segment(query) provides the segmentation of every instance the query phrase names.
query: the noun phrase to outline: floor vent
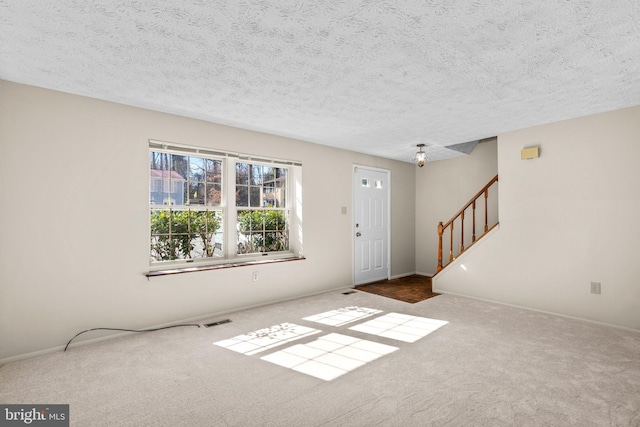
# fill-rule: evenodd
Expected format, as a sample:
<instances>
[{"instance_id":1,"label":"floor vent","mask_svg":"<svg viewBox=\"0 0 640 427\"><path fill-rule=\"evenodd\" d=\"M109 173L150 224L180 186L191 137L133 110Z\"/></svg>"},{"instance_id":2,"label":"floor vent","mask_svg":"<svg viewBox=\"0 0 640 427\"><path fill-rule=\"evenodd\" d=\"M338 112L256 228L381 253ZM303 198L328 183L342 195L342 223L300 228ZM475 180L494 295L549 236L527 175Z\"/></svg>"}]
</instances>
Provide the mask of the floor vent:
<instances>
[{"instance_id":1,"label":"floor vent","mask_svg":"<svg viewBox=\"0 0 640 427\"><path fill-rule=\"evenodd\" d=\"M225 319L223 320L206 324L203 325L208 328L209 327L215 326L227 323L229 323L232 321L229 319Z\"/></svg>"},{"instance_id":2,"label":"floor vent","mask_svg":"<svg viewBox=\"0 0 640 427\"><path fill-rule=\"evenodd\" d=\"M341 294L346 295L352 294L357 292L353 290L351 291L344 292Z\"/></svg>"}]
</instances>

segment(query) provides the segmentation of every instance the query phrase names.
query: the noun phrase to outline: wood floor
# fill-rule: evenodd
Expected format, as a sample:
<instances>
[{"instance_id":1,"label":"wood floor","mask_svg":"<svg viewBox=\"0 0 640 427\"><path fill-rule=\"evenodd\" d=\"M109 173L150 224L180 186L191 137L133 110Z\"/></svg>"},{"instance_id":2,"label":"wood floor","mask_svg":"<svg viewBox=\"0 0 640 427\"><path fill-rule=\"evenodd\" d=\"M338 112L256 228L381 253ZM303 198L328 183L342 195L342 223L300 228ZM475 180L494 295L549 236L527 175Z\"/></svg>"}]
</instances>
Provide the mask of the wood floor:
<instances>
[{"instance_id":1,"label":"wood floor","mask_svg":"<svg viewBox=\"0 0 640 427\"><path fill-rule=\"evenodd\" d=\"M356 286L355 289L361 291L379 295L409 303L415 303L439 295L432 292L431 278L427 276L416 275L412 275L401 278L370 283L370 284Z\"/></svg>"}]
</instances>

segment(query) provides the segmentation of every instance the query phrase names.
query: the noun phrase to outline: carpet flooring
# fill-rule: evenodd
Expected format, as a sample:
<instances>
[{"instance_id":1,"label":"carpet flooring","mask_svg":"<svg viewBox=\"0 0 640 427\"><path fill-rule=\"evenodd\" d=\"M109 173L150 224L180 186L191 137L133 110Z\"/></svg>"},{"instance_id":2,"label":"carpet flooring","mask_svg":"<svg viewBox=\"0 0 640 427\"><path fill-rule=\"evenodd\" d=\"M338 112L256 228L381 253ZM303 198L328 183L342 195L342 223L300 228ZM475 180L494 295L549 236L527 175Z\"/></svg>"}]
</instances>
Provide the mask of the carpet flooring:
<instances>
[{"instance_id":1,"label":"carpet flooring","mask_svg":"<svg viewBox=\"0 0 640 427\"><path fill-rule=\"evenodd\" d=\"M376 282L364 285L356 286L357 290L383 296L386 297L409 303L416 303L440 295L432 292L431 278L427 276L417 275L411 275L400 278Z\"/></svg>"},{"instance_id":2,"label":"carpet flooring","mask_svg":"<svg viewBox=\"0 0 640 427\"><path fill-rule=\"evenodd\" d=\"M70 426L118 426L307 427L362 426L399 427L448 426L588 427L640 425L640 333L446 294L411 304L357 290L349 295L336 291L201 320L203 324L229 318L230 322L211 327L176 328L117 338L0 366L0 403L25 404L70 404Z\"/></svg>"}]
</instances>

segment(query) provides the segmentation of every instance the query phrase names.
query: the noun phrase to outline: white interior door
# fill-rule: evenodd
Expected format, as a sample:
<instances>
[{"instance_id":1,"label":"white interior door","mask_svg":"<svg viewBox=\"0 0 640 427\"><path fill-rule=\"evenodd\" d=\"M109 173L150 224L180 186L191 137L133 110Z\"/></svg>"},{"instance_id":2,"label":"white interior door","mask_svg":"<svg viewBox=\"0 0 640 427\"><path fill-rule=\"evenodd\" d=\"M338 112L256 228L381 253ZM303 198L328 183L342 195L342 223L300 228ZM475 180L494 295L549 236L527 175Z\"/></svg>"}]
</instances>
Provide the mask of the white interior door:
<instances>
[{"instance_id":1,"label":"white interior door","mask_svg":"<svg viewBox=\"0 0 640 427\"><path fill-rule=\"evenodd\" d=\"M366 283L389 278L389 187L390 171L368 168L360 166L354 166L354 222L353 226L354 238L354 281L355 285Z\"/></svg>"}]
</instances>

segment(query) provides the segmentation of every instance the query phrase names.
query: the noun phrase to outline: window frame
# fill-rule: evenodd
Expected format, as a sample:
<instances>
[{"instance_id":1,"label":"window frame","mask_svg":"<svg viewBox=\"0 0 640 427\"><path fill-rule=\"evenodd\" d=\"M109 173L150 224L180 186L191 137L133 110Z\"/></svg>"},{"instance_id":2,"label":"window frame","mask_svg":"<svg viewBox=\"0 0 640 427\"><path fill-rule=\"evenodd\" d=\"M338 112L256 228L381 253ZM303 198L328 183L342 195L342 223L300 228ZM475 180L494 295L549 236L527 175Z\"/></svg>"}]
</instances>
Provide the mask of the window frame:
<instances>
[{"instance_id":1,"label":"window frame","mask_svg":"<svg viewBox=\"0 0 640 427\"><path fill-rule=\"evenodd\" d=\"M222 256L160 261L153 261L151 255L151 222L152 206L150 201L147 220L148 252L150 272L172 269L186 268L191 271L200 267L231 266L270 259L302 258L301 211L301 190L302 164L298 162L247 155L153 140L149 140L149 149L147 159L149 159L152 152L158 152L218 160L222 161L221 190L222 194L220 206L196 205L196 210L220 211L222 216ZM236 206L236 166L238 162L286 169L287 181L285 189L285 207L271 208L244 206ZM287 212L287 229L288 249L281 251L238 253L238 212L243 210L278 210ZM148 195L150 200L152 174L148 173L149 180ZM294 236L293 229L300 235ZM151 166L148 160L147 171Z\"/></svg>"},{"instance_id":2,"label":"window frame","mask_svg":"<svg viewBox=\"0 0 640 427\"><path fill-rule=\"evenodd\" d=\"M235 204L237 200L234 200L235 217L235 225L239 227L238 215L240 211L259 212L285 212L285 220L287 225L285 229L287 238L287 249L278 251L256 252L240 253L236 252L236 257L266 256L269 254L289 254L291 245L290 231L291 205L289 199L290 195L289 190L290 187L289 182L292 171L289 166L275 163L269 163L245 159L236 159L234 162L234 182L236 193L238 186L247 187L247 206ZM248 175L246 185L237 183L237 169L238 164L247 164L249 171L254 171L253 167L258 166L262 168L267 167L274 169L274 187L265 187L264 172L261 172L261 183L257 185L251 182L253 172ZM265 193L264 190L271 188L283 188L275 186L277 169L285 169L286 182L284 188L284 206L264 206L264 200L261 199ZM251 206L251 188L260 188L260 199L263 202L258 206ZM236 235L236 249L238 250L241 243L237 239L240 233L238 228ZM276 232L281 230L268 230L262 229L262 233L265 234L269 231Z\"/></svg>"}]
</instances>

